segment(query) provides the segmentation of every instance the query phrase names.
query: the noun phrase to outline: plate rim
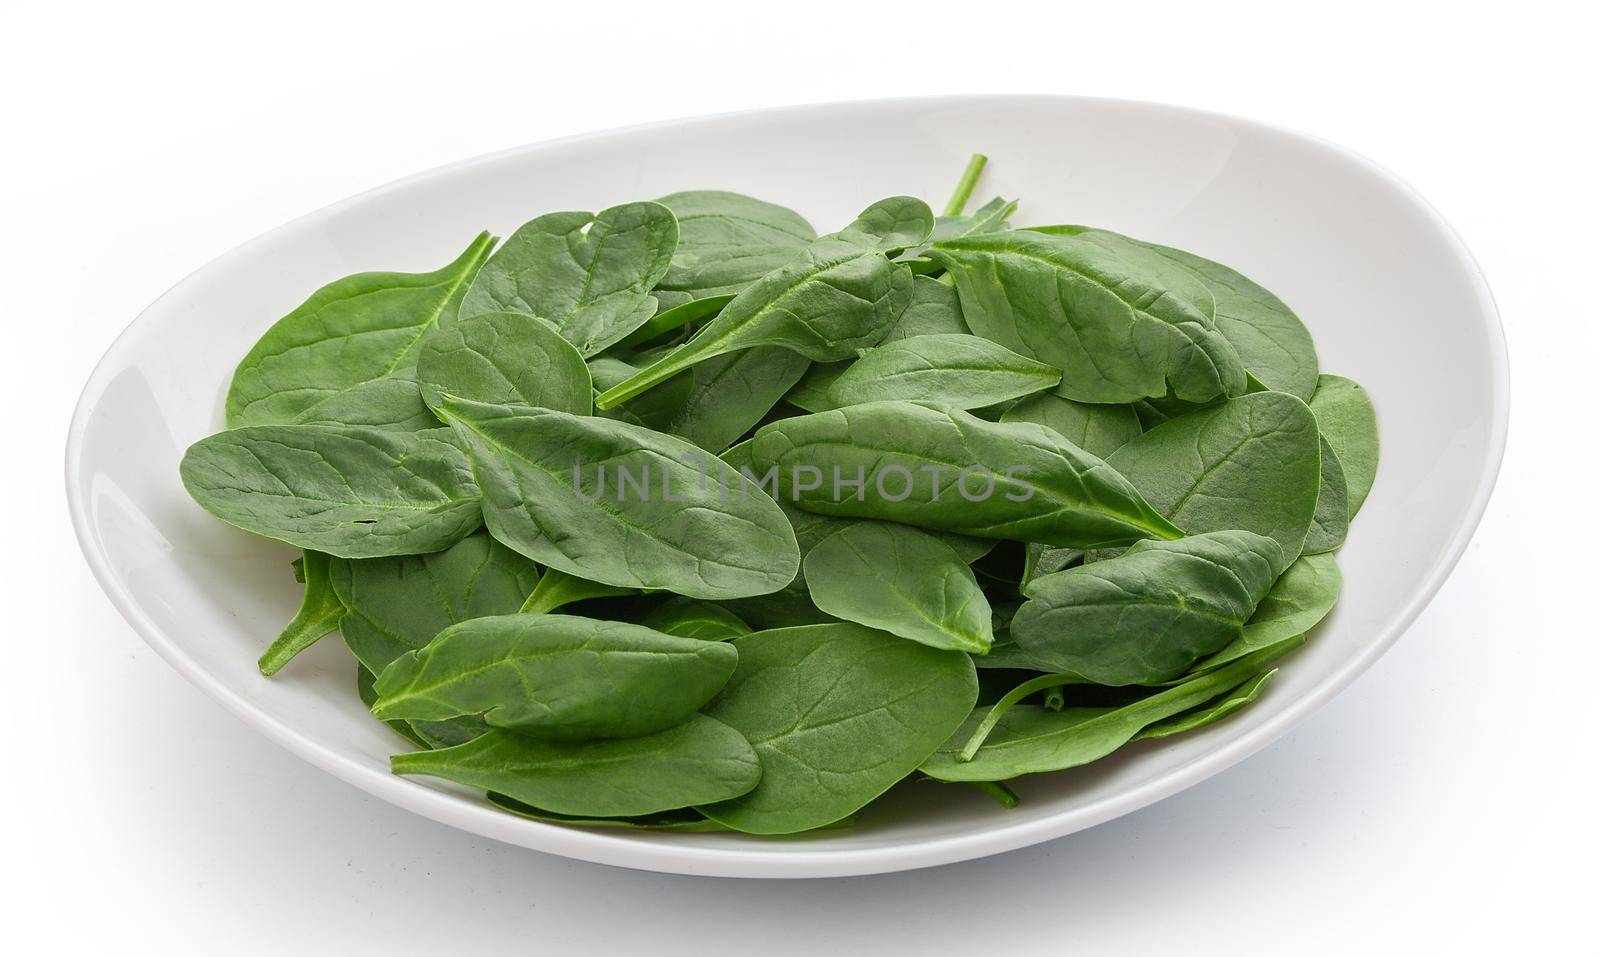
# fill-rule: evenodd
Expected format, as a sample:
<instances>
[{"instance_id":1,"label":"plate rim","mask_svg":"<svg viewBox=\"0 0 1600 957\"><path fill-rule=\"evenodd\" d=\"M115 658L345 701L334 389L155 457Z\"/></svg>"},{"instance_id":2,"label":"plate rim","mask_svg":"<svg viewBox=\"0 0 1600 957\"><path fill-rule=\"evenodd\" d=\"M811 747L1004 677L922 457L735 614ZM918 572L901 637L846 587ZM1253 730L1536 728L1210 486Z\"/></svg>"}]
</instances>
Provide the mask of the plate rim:
<instances>
[{"instance_id":1,"label":"plate rim","mask_svg":"<svg viewBox=\"0 0 1600 957\"><path fill-rule=\"evenodd\" d=\"M1030 93L892 97L806 103L687 116L592 131L510 147L436 166L383 184L296 217L249 238L191 271L138 313L111 342L86 381L69 424L64 462L68 509L76 538L94 577L125 622L175 670L251 728L320 769L385 801L433 820L503 842L589 862L675 874L727 877L802 878L869 875L931 867L995 854L1066 836L1140 809L1194 785L1242 761L1284 735L1340 693L1390 649L1432 601L1458 563L1482 521L1503 464L1509 428L1510 370L1503 323L1486 277L1459 234L1415 188L1387 168L1337 143L1282 125L1221 112L1138 99ZM1382 634L1307 694L1287 702L1280 713L1257 728L1143 784L1080 807L1030 821L984 827L969 833L889 846L812 851L767 849L757 840L740 847L710 847L687 842L642 842L623 836L517 818L355 761L263 712L204 669L142 611L116 577L92 533L81 465L86 426L135 329L177 289L251 245L309 220L324 218L427 179L520 154L689 123L747 116L896 108L914 111L1001 103L1145 109L1253 128L1331 151L1379 178L1437 229L1469 283L1493 362L1488 387L1493 397L1487 454L1477 475L1471 501L1439 559Z\"/></svg>"}]
</instances>

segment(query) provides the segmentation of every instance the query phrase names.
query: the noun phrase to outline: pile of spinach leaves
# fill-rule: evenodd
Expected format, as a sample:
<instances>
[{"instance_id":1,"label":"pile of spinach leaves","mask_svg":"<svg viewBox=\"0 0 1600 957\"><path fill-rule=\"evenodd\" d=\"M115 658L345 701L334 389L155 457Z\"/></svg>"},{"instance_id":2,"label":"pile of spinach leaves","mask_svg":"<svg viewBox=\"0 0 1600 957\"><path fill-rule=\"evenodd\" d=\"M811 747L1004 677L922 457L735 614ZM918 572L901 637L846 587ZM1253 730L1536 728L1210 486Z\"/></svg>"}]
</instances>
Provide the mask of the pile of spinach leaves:
<instances>
[{"instance_id":1,"label":"pile of spinach leaves","mask_svg":"<svg viewBox=\"0 0 1600 957\"><path fill-rule=\"evenodd\" d=\"M1356 382L1321 372L1310 333L1284 301L1231 268L1190 253L1084 225L1015 226L1006 198L965 211L986 161L976 156L941 215L916 198L891 196L824 236L794 210L736 193L694 190L591 212L545 213L500 243L483 233L436 272L356 274L330 283L270 327L237 367L226 400L227 430L194 444L181 462L181 481L204 510L242 529L298 547L303 606L259 660L266 676L335 630L355 657L355 689L376 716L418 749L393 757L395 773L432 775L482 789L507 812L568 825L783 834L841 825L904 780L967 782L1012 805L1011 778L1090 763L1136 740L1185 733L1239 712L1264 692L1277 664L1331 611L1341 584L1333 556L1373 483L1379 454L1373 406ZM798 479L805 468L856 477L847 489ZM967 494L973 473L987 474L988 495ZM618 468L651 477L629 490Z\"/></svg>"}]
</instances>

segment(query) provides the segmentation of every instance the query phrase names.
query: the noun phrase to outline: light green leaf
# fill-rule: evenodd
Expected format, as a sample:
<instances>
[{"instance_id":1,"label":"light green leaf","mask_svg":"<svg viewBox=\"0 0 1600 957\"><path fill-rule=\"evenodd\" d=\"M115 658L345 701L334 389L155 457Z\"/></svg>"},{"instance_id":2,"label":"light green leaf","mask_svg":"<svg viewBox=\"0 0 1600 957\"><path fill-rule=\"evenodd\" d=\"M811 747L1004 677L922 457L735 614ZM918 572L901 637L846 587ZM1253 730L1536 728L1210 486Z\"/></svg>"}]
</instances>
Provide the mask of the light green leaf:
<instances>
[{"instance_id":1,"label":"light green leaf","mask_svg":"<svg viewBox=\"0 0 1600 957\"><path fill-rule=\"evenodd\" d=\"M451 264L431 273L358 273L324 286L299 307L275 323L240 362L227 395L226 416L229 427L288 424L299 420L325 422L340 413L314 411L320 403L339 403L344 393L380 379L414 370L421 340L434 327L454 320L463 293L492 249L495 240L484 232Z\"/></svg>"},{"instance_id":2,"label":"light green leaf","mask_svg":"<svg viewBox=\"0 0 1600 957\"><path fill-rule=\"evenodd\" d=\"M592 387L589 371L578 351L543 320L521 313L496 312L474 315L428 334L423 344L417 368L423 397L431 407L438 407L442 393L482 402L526 405L585 415L592 409Z\"/></svg>"},{"instance_id":3,"label":"light green leaf","mask_svg":"<svg viewBox=\"0 0 1600 957\"><path fill-rule=\"evenodd\" d=\"M933 535L912 527L880 522L856 522L823 539L804 556L803 568L810 595L820 609L836 617L875 628L933 647L983 654L993 641L990 605L970 568L954 549Z\"/></svg>"},{"instance_id":4,"label":"light green leaf","mask_svg":"<svg viewBox=\"0 0 1600 957\"><path fill-rule=\"evenodd\" d=\"M484 266L465 296L461 315L470 316L491 312L525 313L548 321L585 356L594 355L638 328L656 313L657 303L649 291L667 274L678 240L678 225L671 211L660 203L636 202L612 207L599 213L563 212L542 215L519 228Z\"/></svg>"},{"instance_id":5,"label":"light green leaf","mask_svg":"<svg viewBox=\"0 0 1600 957\"><path fill-rule=\"evenodd\" d=\"M1354 517L1363 504L1374 482L1379 460L1379 444L1375 411L1367 392L1358 384L1348 378L1332 375L1321 375L1310 405L1318 425L1339 458L1346 480L1350 518Z\"/></svg>"}]
</instances>

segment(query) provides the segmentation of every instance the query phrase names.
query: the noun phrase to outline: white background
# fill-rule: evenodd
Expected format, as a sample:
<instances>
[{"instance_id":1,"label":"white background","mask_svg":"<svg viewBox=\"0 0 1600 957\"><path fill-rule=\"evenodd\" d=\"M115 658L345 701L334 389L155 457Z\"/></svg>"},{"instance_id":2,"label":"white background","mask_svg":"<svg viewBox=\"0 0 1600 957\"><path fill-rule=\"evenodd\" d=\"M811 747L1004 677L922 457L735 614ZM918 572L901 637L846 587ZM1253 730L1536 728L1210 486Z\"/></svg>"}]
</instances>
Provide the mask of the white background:
<instances>
[{"instance_id":1,"label":"white background","mask_svg":"<svg viewBox=\"0 0 1600 957\"><path fill-rule=\"evenodd\" d=\"M6 264L0 345L8 410L3 475L9 540L0 556L8 610L0 652L6 717L0 933L33 954L99 948L138 953L540 953L571 945L596 953L1333 953L1517 948L1528 953L1594 952L1595 765L1600 656L1594 540L1597 224L1594 24L1567 19L1574 6L1522 3L1475 15L1466 4L1057 4L823 3L337 4L54 4L1 14L0 262ZM1474 250L1499 300L1511 349L1514 397L1510 447L1499 489L1474 544L1434 603L1386 659L1297 731L1233 770L1142 812L1045 846L931 871L849 880L756 883L668 877L571 862L481 840L384 805L268 744L180 679L124 625L94 584L69 532L59 468L71 404L103 348L150 300L213 256L289 218L394 178L470 155L572 133L684 115L833 99L954 92L1080 93L1177 102L1294 126L1351 147L1398 172L1434 203Z\"/></svg>"}]
</instances>

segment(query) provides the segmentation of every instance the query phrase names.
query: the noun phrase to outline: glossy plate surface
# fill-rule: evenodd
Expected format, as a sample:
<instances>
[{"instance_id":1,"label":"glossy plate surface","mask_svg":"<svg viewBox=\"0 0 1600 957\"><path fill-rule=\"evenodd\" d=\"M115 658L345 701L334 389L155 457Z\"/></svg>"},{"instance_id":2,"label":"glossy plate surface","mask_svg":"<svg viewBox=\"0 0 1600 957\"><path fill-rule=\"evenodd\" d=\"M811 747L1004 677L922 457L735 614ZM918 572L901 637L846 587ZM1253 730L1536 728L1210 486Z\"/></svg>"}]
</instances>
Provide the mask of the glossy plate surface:
<instances>
[{"instance_id":1,"label":"glossy plate surface","mask_svg":"<svg viewBox=\"0 0 1600 957\"><path fill-rule=\"evenodd\" d=\"M93 571L122 614L170 664L253 727L323 769L397 805L484 836L574 858L659 871L750 877L832 876L903 870L987 855L1058 837L1130 812L1227 768L1282 735L1373 663L1420 613L1462 553L1486 504L1503 453L1509 400L1503 336L1489 290L1466 249L1429 205L1391 174L1340 148L1304 135L1232 117L1152 104L1058 97L960 97L821 105L677 121L529 146L424 173L306 216L247 243L192 274L143 313L113 345L88 382L69 431L66 483L76 530ZM359 270L427 271L448 261L482 228L503 236L536 213L591 208L693 188L733 189L794 207L827 232L881 196L912 192L940 206L973 150L992 157L977 202L997 193L1021 199L1018 223L1088 223L1181 247L1234 266L1284 297L1313 331L1324 369L1353 377L1369 389L1377 406L1384 454L1376 485L1338 558L1346 585L1337 610L1251 709L1200 733L1136 745L1088 768L1018 781L1022 806L1007 812L975 792L929 783L903 786L859 817L857 827L784 841L731 835L630 833L557 827L507 816L463 788L388 773L387 755L407 746L364 711L354 692L353 664L337 639L325 641L270 681L256 673L255 658L294 611L299 589L288 572L293 549L254 538L210 518L185 496L176 465L188 444L220 428L223 397L234 365L265 328L325 282Z\"/></svg>"}]
</instances>

